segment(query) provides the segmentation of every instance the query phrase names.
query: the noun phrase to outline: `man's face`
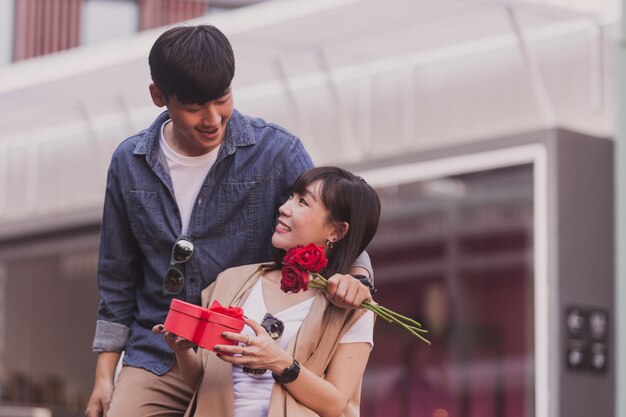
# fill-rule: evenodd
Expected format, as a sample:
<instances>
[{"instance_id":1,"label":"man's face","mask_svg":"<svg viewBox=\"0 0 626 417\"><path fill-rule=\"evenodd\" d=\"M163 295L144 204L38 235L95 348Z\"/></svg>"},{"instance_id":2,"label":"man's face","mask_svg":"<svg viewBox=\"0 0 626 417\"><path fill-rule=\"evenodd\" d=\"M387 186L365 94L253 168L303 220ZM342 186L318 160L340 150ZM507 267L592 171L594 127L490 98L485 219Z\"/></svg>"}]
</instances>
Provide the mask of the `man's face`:
<instances>
[{"instance_id":1,"label":"man's face","mask_svg":"<svg viewBox=\"0 0 626 417\"><path fill-rule=\"evenodd\" d=\"M150 84L150 90L153 101L158 107L166 106L172 122L166 125L165 132L165 137L169 144L176 152L186 156L198 156L203 155L213 150L223 142L226 132L227 124L233 113L233 99L231 89L227 89L223 96L203 104L183 104L175 97L170 97L166 100L156 85Z\"/></svg>"}]
</instances>

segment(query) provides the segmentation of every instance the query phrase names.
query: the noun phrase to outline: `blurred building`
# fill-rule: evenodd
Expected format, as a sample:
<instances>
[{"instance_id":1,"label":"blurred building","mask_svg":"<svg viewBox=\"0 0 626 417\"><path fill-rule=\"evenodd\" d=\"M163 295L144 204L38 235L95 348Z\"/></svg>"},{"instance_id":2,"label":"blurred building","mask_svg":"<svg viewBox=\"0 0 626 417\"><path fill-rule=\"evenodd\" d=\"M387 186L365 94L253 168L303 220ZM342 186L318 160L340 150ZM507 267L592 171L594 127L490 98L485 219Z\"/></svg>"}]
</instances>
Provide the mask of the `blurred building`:
<instances>
[{"instance_id":1,"label":"blurred building","mask_svg":"<svg viewBox=\"0 0 626 417\"><path fill-rule=\"evenodd\" d=\"M81 46L85 46L104 41L128 37L137 32L174 23L208 14L240 7L258 2L261 0L2 0L0 10L4 35L10 35L3 38L4 44L0 63L13 62Z\"/></svg>"},{"instance_id":2,"label":"blurred building","mask_svg":"<svg viewBox=\"0 0 626 417\"><path fill-rule=\"evenodd\" d=\"M376 324L375 347L363 387L363 415L382 417L492 417L615 416L613 221L614 52L620 8L617 1L340 0L246 1L136 0L0 0L0 64L0 194L0 394L4 404L49 407L55 415L79 415L92 386L95 355L90 352L97 309L95 274L106 170L112 151L122 139L147 126L158 113L148 95L147 53L164 25L183 19L217 25L231 39L236 56L235 105L241 111L279 123L300 136L317 164L340 164L361 174L379 190L384 206L380 230L369 250L375 264L379 302L416 317L430 330L433 346L426 347L386 324Z\"/></svg>"}]
</instances>

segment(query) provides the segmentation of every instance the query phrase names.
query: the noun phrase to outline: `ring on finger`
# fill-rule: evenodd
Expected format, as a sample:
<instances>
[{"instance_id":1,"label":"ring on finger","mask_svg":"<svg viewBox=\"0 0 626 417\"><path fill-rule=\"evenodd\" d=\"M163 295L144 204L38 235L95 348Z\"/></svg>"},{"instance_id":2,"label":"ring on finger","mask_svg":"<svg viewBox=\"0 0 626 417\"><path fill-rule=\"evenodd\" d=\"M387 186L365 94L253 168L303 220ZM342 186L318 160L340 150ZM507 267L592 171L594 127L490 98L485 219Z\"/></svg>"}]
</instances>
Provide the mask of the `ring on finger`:
<instances>
[{"instance_id":1,"label":"ring on finger","mask_svg":"<svg viewBox=\"0 0 626 417\"><path fill-rule=\"evenodd\" d=\"M246 345L242 346L241 356L245 356L245 350L246 346L244 346Z\"/></svg>"}]
</instances>

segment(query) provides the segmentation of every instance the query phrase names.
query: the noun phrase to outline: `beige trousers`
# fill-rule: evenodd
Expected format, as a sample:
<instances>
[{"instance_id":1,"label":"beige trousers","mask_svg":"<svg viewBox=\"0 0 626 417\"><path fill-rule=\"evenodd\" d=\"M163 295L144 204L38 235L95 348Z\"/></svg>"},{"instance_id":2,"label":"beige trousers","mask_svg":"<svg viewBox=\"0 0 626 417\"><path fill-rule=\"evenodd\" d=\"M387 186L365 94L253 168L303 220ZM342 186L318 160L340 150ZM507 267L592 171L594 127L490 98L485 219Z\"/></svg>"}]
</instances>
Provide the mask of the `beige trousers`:
<instances>
[{"instance_id":1,"label":"beige trousers","mask_svg":"<svg viewBox=\"0 0 626 417\"><path fill-rule=\"evenodd\" d=\"M186 410L192 398L193 392L181 377L177 364L175 360L172 369L161 377L143 369L127 366L123 366L119 374L114 390L112 399L107 417L182 417Z\"/></svg>"}]
</instances>

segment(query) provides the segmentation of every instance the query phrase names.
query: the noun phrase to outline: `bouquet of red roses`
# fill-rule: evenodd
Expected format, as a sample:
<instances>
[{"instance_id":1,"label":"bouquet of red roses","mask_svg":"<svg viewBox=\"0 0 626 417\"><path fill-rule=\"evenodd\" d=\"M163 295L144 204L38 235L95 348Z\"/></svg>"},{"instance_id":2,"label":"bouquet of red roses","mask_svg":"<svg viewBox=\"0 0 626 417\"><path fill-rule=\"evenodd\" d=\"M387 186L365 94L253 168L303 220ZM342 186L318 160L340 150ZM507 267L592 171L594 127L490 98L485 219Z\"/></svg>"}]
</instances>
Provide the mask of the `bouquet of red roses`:
<instances>
[{"instance_id":1,"label":"bouquet of red roses","mask_svg":"<svg viewBox=\"0 0 626 417\"><path fill-rule=\"evenodd\" d=\"M287 251L282 263L281 289L287 293L291 292L296 293L301 290L305 291L309 288L315 288L325 291L328 285L328 280L319 273L327 264L327 259L323 248L312 243L305 246L299 245ZM373 301L364 301L360 306L373 312L384 320L399 325L426 343L431 343L420 334L429 332L421 327L423 326L414 320L390 310L380 305Z\"/></svg>"}]
</instances>

